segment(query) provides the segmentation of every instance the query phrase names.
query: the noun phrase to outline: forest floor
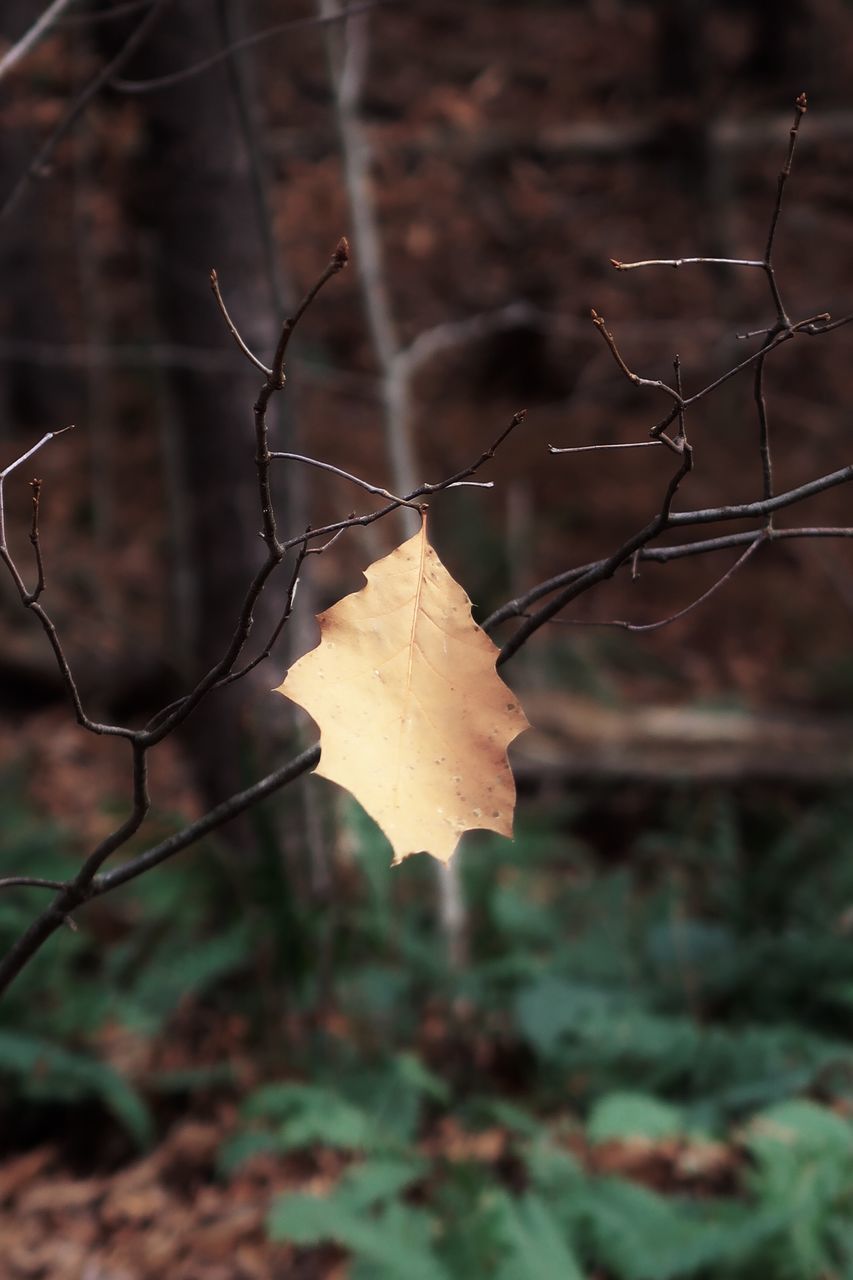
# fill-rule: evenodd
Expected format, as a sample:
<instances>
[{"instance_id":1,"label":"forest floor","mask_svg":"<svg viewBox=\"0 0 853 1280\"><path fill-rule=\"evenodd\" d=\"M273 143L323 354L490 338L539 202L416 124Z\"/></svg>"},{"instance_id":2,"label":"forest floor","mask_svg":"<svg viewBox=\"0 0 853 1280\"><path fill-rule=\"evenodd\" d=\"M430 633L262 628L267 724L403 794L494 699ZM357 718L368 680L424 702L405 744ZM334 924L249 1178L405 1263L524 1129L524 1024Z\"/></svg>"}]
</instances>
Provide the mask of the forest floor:
<instances>
[{"instance_id":1,"label":"forest floor","mask_svg":"<svg viewBox=\"0 0 853 1280\"><path fill-rule=\"evenodd\" d=\"M212 1116L177 1120L151 1154L125 1164L119 1171L77 1173L65 1163L61 1149L48 1142L0 1163L0 1246L8 1280L211 1280L344 1280L350 1273L345 1251L332 1245L310 1248L269 1242L266 1217L277 1196L300 1192L323 1198L333 1191L352 1160L329 1148L291 1157L256 1155L226 1179L217 1174L216 1153L234 1132L235 1106L230 1102L212 1108ZM622 1176L673 1195L729 1192L736 1188L745 1153L738 1144L633 1137L592 1147L577 1139L566 1147L591 1173ZM474 1167L491 1182L512 1187L517 1166L512 1132L499 1126L469 1132L447 1115L422 1136L417 1150L445 1166Z\"/></svg>"}]
</instances>

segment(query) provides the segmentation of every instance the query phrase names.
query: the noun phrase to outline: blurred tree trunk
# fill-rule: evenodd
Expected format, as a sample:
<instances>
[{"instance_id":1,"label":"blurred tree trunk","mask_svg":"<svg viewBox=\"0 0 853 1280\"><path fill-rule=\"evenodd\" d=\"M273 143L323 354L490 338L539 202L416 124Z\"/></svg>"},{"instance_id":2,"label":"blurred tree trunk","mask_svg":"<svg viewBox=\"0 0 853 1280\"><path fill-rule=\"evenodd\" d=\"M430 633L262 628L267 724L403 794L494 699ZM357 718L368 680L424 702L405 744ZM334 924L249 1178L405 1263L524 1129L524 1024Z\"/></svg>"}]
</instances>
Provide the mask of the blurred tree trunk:
<instances>
[{"instance_id":1,"label":"blurred tree trunk","mask_svg":"<svg viewBox=\"0 0 853 1280\"><path fill-rule=\"evenodd\" d=\"M184 629L196 673L216 660L228 644L242 597L260 558L252 407L262 378L237 351L211 295L208 273L215 266L231 313L250 347L261 355L275 344L277 325L253 192L249 154L227 71L221 64L174 87L140 96L146 141L145 156L133 174L135 217L146 229L161 327L166 341L222 350L221 370L214 374L178 367L173 372L172 397L179 440L171 455L171 486L184 510L194 580L193 615ZM134 78L157 77L199 61L223 45L216 8L206 0L179 0L132 64ZM241 782L237 705L245 695L238 689L217 694L190 721L198 773L210 796L219 798ZM264 609L256 611L256 627L264 628Z\"/></svg>"},{"instance_id":2,"label":"blurred tree trunk","mask_svg":"<svg viewBox=\"0 0 853 1280\"><path fill-rule=\"evenodd\" d=\"M21 428L38 432L76 421L83 389L81 378L66 366L49 363L49 355L39 358L36 345L64 344L71 339L71 310L55 283L62 272L56 268L68 245L63 204L53 189L36 184L0 223L0 325L21 353L9 352L0 366L0 432ZM21 71L15 70L0 85L0 199L8 193L37 152L43 134L33 125L34 112L22 108L22 89L27 71L23 63ZM40 8L30 0L4 0L0 9L0 34L4 40L15 41L31 26ZM44 194L52 189L52 199Z\"/></svg>"},{"instance_id":3,"label":"blurred tree trunk","mask_svg":"<svg viewBox=\"0 0 853 1280\"><path fill-rule=\"evenodd\" d=\"M658 84L660 107L660 137L662 148L684 184L704 183L708 166L709 123L707 97L706 0L658 0Z\"/></svg>"},{"instance_id":4,"label":"blurred tree trunk","mask_svg":"<svg viewBox=\"0 0 853 1280\"><path fill-rule=\"evenodd\" d=\"M816 68L814 32L815 22L814 6L806 0L775 0L774 4L759 4L755 6L753 18L753 45L746 69L749 75L779 88L791 100L799 91L810 88L814 74L820 87L825 84L827 66Z\"/></svg>"}]
</instances>

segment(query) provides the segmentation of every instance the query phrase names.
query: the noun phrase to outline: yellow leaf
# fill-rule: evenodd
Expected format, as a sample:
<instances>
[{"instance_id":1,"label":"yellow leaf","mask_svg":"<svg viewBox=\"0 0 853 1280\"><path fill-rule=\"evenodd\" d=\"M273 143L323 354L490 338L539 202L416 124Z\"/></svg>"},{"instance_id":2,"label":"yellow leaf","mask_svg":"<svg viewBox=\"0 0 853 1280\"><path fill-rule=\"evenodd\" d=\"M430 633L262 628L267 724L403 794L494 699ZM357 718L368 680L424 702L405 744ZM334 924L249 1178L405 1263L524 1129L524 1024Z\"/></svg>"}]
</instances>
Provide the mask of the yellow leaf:
<instances>
[{"instance_id":1,"label":"yellow leaf","mask_svg":"<svg viewBox=\"0 0 853 1280\"><path fill-rule=\"evenodd\" d=\"M321 643L293 666L278 691L304 708L320 726L322 754L317 773L348 789L380 826L392 844L395 863L413 852L426 851L448 862L463 831L481 827L511 837L515 789L506 754L509 743L528 726L527 718L495 669L497 649L471 616L471 601L447 571L426 539L425 520L419 533L365 571L367 585L318 615Z\"/></svg>"}]
</instances>

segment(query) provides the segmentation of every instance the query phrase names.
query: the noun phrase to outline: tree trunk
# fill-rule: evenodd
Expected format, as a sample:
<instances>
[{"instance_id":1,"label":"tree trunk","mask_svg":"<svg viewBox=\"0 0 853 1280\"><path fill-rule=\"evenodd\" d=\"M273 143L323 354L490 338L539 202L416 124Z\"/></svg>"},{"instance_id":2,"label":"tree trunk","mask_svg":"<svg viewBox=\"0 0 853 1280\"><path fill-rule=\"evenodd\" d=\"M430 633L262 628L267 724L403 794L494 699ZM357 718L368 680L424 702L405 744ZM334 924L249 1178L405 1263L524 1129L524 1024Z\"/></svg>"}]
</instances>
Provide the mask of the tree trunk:
<instances>
[{"instance_id":1,"label":"tree trunk","mask_svg":"<svg viewBox=\"0 0 853 1280\"><path fill-rule=\"evenodd\" d=\"M261 558L252 411L262 376L240 355L228 333L210 292L209 273L215 267L230 311L249 346L263 357L275 344L277 329L245 138L227 69L221 64L176 86L140 97L147 143L144 160L134 173L136 218L147 229L161 326L167 342L222 349L221 371L213 375L184 368L174 370L172 390L179 441L172 455L172 483L184 497L189 552L195 576L194 613L188 639L196 672L214 662L227 646L243 594ZM206 0L179 0L132 64L134 78L157 77L202 59L223 45L215 8ZM190 722L201 779L210 794L220 797L240 782L238 704L246 695L238 688L215 696ZM263 610L257 611L256 626L263 627Z\"/></svg>"},{"instance_id":2,"label":"tree trunk","mask_svg":"<svg viewBox=\"0 0 853 1280\"><path fill-rule=\"evenodd\" d=\"M70 302L56 286L67 249L67 191L35 184L0 222L0 330L15 345L0 367L0 433L7 429L43 432L75 421L85 395L81 376L67 367L49 364L49 348L70 341L73 323ZM42 91L27 87L25 62L0 84L0 200L6 197L34 157L43 138L31 100ZM40 9L30 0L4 0L0 10L0 37L13 43L31 26Z\"/></svg>"}]
</instances>

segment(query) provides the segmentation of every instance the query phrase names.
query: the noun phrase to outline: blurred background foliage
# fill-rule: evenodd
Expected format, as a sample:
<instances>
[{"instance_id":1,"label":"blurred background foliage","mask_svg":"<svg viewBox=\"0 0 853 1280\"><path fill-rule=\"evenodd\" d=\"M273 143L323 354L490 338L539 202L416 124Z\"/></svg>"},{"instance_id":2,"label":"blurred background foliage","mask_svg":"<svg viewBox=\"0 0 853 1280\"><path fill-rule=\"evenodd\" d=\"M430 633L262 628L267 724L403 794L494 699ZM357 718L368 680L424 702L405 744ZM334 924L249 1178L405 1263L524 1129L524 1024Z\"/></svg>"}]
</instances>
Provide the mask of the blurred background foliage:
<instances>
[{"instance_id":1,"label":"blurred background foliage","mask_svg":"<svg viewBox=\"0 0 853 1280\"><path fill-rule=\"evenodd\" d=\"M507 671L523 698L566 719L557 735L525 756L516 843L468 837L457 860L462 923L450 936L431 864L419 856L391 871L387 846L359 809L309 780L176 861L85 910L37 957L0 1004L0 1249L18 1275L74 1280L126 1221L133 1279L458 1280L479 1275L506 1280L832 1280L852 1276L853 803L849 793L851 563L846 548L824 542L764 551L707 606L653 636L553 627ZM553 459L544 446L640 440L659 408L621 379L587 319L592 305L608 317L633 367L666 378L678 349L688 388L705 384L749 350L732 335L772 320L756 275L724 269L615 275L609 258L761 253L795 94L811 95L777 244L779 278L792 315L850 311L853 25L847 0L714 4L696 0L434 0L378 6L369 21L360 116L388 302L399 345L441 339L411 381L410 424L418 478L437 479L474 459L518 407L531 409L524 429L494 466L495 491L460 490L436 500L430 521L443 555L483 613L536 580L603 553L658 509L658 452ZM251 424L256 378L241 364L208 294L211 265L251 346L269 352L281 311L313 279L343 231L353 239L353 269L320 298L293 344L287 402L275 439L395 488L381 421L387 390L359 290L360 254L324 35L309 26L266 41L165 92L138 93L119 81L99 96L43 172L0 217L0 442L5 460L60 423L79 427L39 457L49 596L92 714L138 722L176 694L219 652L256 555ZM0 875L64 876L125 809L125 760L71 726L51 660L5 584L0 586ZM400 536L384 523L342 540L306 572L291 633L260 680L154 754L148 844L284 758L304 732L267 694L292 655L313 643L310 613L358 585L360 570ZM3 202L76 92L127 37L139 14L81 2L0 88L0 176ZM779 488L849 462L849 330L786 348L768 373ZM313 16L314 4L248 0L179 0L122 74L130 83L169 74L283 18ZM760 482L750 384L732 381L694 415L695 505L752 499ZM764 726L730 763L685 741L667 762L627 741L631 710L659 706L733 713ZM577 603L576 618L661 618L702 593L721 569L695 560L618 579ZM123 1176L154 1179L162 1199L102 1223L76 1260L16 1261L29 1178L43 1197L32 1243L75 1234L60 1194L132 1198ZM354 491L308 471L278 478L286 533L349 513ZM0 948L25 928L44 898L23 888L0 895ZM174 1215L215 1195L223 1231L200 1262L200 1227ZM7 493L10 534L26 548L29 495L23 482ZM5 0L0 27L11 40L41 6ZM816 524L848 521L842 488L809 509ZM173 1141L189 1124L206 1137L196 1164ZM250 1205L255 1254L229 1223ZM173 1253L144 1254L169 1222ZM610 767L591 764L600 729ZM835 726L818 751L815 723Z\"/></svg>"},{"instance_id":2,"label":"blurred background foliage","mask_svg":"<svg viewBox=\"0 0 853 1280\"><path fill-rule=\"evenodd\" d=\"M470 843L461 863L469 930L467 963L451 966L433 907L432 870L420 856L391 871L386 841L353 806L339 816L345 841L325 907L292 901L276 847L256 830L260 856L241 886L241 910L235 913L233 883L214 847L203 848L88 915L31 965L5 1001L0 1034L4 1141L9 1152L51 1139L80 1172L119 1167L183 1114L224 1114L214 1173L226 1182L260 1159L298 1162L302 1184L312 1186L324 1153L337 1153L336 1174L320 1192L291 1190L270 1200L268 1234L310 1260L332 1245L353 1256L353 1276L621 1276L627 1278L847 1275L853 1266L849 1222L853 1184L849 1041L853 1002L851 802L844 790L788 795L682 785L621 797L569 792L557 806L526 807L514 846L487 837ZM3 785L8 841L0 873L34 865L54 876L73 865L63 831L46 827L21 800L16 779ZM3 898L3 943L30 919L30 892Z\"/></svg>"}]
</instances>

